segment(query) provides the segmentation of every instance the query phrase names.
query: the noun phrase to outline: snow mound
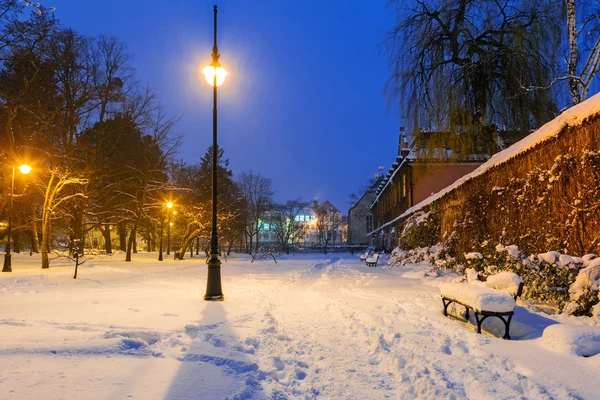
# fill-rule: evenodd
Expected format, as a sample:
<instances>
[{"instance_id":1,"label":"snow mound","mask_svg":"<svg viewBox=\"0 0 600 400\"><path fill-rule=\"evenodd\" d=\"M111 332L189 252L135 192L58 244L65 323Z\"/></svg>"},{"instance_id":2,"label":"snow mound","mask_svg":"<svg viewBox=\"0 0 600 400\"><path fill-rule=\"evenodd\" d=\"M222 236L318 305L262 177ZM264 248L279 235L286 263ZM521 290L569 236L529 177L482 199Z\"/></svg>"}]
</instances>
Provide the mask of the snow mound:
<instances>
[{"instance_id":1,"label":"snow mound","mask_svg":"<svg viewBox=\"0 0 600 400\"><path fill-rule=\"evenodd\" d=\"M548 346L557 350L581 356L593 356L600 353L600 327L588 326L578 326L559 324L548 326L544 331L542 337L543 342Z\"/></svg>"},{"instance_id":2,"label":"snow mound","mask_svg":"<svg viewBox=\"0 0 600 400\"><path fill-rule=\"evenodd\" d=\"M538 254L538 259L539 259L549 264L554 264L555 262L561 255L559 252L555 251L549 251L549 252Z\"/></svg>"},{"instance_id":3,"label":"snow mound","mask_svg":"<svg viewBox=\"0 0 600 400\"><path fill-rule=\"evenodd\" d=\"M581 270L579 272L574 283L570 287L568 292L572 294L572 298L576 300L588 290L591 289L595 289L597 290L600 285L600 257L590 262L588 266Z\"/></svg>"},{"instance_id":4,"label":"snow mound","mask_svg":"<svg viewBox=\"0 0 600 400\"><path fill-rule=\"evenodd\" d=\"M505 292L500 290L475 285L460 283L443 283L440 287L440 292L442 296L471 306L474 310L479 312L483 310L493 312L509 312L514 310L516 304L514 298Z\"/></svg>"},{"instance_id":5,"label":"snow mound","mask_svg":"<svg viewBox=\"0 0 600 400\"><path fill-rule=\"evenodd\" d=\"M519 285L523 283L523 279L518 275L512 272L504 271L490 276L487 279L488 287L492 287L496 289L504 291L514 296L518 293Z\"/></svg>"},{"instance_id":6,"label":"snow mound","mask_svg":"<svg viewBox=\"0 0 600 400\"><path fill-rule=\"evenodd\" d=\"M465 259L469 260L472 259L482 259L483 257L484 256L480 253L478 252L472 252L470 253L466 253L465 255Z\"/></svg>"}]
</instances>

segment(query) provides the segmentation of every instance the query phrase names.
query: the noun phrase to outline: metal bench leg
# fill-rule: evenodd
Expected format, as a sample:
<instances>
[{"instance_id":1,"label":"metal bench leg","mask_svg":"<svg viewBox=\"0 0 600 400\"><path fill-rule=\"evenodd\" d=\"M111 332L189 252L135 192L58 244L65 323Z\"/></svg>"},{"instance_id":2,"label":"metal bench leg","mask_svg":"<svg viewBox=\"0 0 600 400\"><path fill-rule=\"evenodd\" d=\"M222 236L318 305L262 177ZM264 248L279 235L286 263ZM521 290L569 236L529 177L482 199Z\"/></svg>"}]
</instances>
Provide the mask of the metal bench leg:
<instances>
[{"instance_id":1,"label":"metal bench leg","mask_svg":"<svg viewBox=\"0 0 600 400\"><path fill-rule=\"evenodd\" d=\"M448 306L453 302L451 300L447 300L443 298L442 299L444 307L444 316L448 316L447 310Z\"/></svg>"},{"instance_id":2,"label":"metal bench leg","mask_svg":"<svg viewBox=\"0 0 600 400\"><path fill-rule=\"evenodd\" d=\"M469 319L469 308L465 306L465 317L468 322Z\"/></svg>"},{"instance_id":3,"label":"metal bench leg","mask_svg":"<svg viewBox=\"0 0 600 400\"><path fill-rule=\"evenodd\" d=\"M479 320L479 314L476 312L474 312L477 324L477 333L481 334L481 326L483 322L488 316L486 315L482 316L481 320L480 318Z\"/></svg>"},{"instance_id":4,"label":"metal bench leg","mask_svg":"<svg viewBox=\"0 0 600 400\"><path fill-rule=\"evenodd\" d=\"M509 332L512 315L509 315L506 321L504 318L500 317L503 321L505 325L505 334L503 338L507 340L510 340L511 338Z\"/></svg>"}]
</instances>

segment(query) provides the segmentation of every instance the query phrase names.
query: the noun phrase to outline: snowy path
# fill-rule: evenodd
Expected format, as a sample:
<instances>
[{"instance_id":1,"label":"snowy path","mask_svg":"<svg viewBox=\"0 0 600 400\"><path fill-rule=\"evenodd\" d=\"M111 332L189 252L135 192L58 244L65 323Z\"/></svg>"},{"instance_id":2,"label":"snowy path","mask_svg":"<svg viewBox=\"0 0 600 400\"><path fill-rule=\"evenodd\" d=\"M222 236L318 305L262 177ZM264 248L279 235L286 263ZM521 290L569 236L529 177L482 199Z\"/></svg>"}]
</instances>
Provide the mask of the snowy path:
<instances>
[{"instance_id":1,"label":"snowy path","mask_svg":"<svg viewBox=\"0 0 600 400\"><path fill-rule=\"evenodd\" d=\"M75 283L60 269L47 276L31 274L0 279L0 303L9 306L0 308L0 334L4 339L0 345L0 398L46 398L49 390L57 394L55 398L236 399L376 399L397 398L548 399L595 398L596 390L585 383L594 382L600 371L598 357L583 359L554 352L542 346L538 340L506 341L473 333L473 326L443 317L437 287L415 278L419 275L366 267L353 257L331 256L283 260L278 264L250 264L244 259L224 264L224 287L227 300L221 303L205 303L199 298L205 271L192 261L161 265L109 262L82 271L82 280Z\"/></svg>"}]
</instances>

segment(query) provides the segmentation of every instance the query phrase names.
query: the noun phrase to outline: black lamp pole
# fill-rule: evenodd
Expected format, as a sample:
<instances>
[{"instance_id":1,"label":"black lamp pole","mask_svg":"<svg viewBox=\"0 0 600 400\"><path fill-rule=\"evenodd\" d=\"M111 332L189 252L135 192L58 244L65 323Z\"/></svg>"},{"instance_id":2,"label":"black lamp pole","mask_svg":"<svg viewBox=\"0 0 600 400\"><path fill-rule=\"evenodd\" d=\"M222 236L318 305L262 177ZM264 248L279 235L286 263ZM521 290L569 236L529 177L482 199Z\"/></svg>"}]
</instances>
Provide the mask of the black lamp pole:
<instances>
[{"instance_id":1,"label":"black lamp pole","mask_svg":"<svg viewBox=\"0 0 600 400\"><path fill-rule=\"evenodd\" d=\"M208 263L208 272L206 293L203 300L216 301L224 300L221 284L221 262L219 258L218 236L217 229L217 159L218 155L217 140L217 78L216 69L219 65L218 61L219 55L217 45L217 7L215 4L214 9L214 43L212 55L212 65L215 69L213 85L213 143L212 148L213 152L212 157L212 226L210 256Z\"/></svg>"},{"instance_id":2,"label":"black lamp pole","mask_svg":"<svg viewBox=\"0 0 600 400\"><path fill-rule=\"evenodd\" d=\"M160 235L159 248L159 255L158 259L159 261L163 261L163 235L164 215L164 205L163 207L160 214L161 216Z\"/></svg>"},{"instance_id":3,"label":"black lamp pole","mask_svg":"<svg viewBox=\"0 0 600 400\"><path fill-rule=\"evenodd\" d=\"M168 216L167 235L167 249L166 254L169 255L170 255L171 242L171 228L170 230L171 222L171 213L169 210Z\"/></svg>"},{"instance_id":4,"label":"black lamp pole","mask_svg":"<svg viewBox=\"0 0 600 400\"><path fill-rule=\"evenodd\" d=\"M12 169L11 192L10 200L9 213L7 234L8 238L7 239L7 243L5 251L4 263L3 267L2 272L12 272L11 263L11 252L10 254L11 246L11 238L12 220L13 206L14 184L15 168L13 165Z\"/></svg>"}]
</instances>

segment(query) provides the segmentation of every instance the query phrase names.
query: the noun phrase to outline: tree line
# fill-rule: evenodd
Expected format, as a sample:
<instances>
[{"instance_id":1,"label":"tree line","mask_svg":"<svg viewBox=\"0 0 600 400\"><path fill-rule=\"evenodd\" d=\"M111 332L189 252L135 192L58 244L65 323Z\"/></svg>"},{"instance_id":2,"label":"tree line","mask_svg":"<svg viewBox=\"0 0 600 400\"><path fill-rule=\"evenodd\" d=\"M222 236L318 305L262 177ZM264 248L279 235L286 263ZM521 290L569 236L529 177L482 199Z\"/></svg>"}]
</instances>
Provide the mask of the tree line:
<instances>
[{"instance_id":1,"label":"tree line","mask_svg":"<svg viewBox=\"0 0 600 400\"><path fill-rule=\"evenodd\" d=\"M386 91L392 103L398 105L417 142L427 142L429 149L449 149L456 155L479 153L492 154L500 150L500 132L511 132L523 135L552 119L563 110L584 100L598 89L595 79L600 63L600 2L595 0L393 0L387 3L397 18L394 27L387 33L385 45L392 73L386 85Z\"/></svg>"},{"instance_id":2,"label":"tree line","mask_svg":"<svg viewBox=\"0 0 600 400\"><path fill-rule=\"evenodd\" d=\"M208 149L197 164L190 165L176 159L177 150L183 138L176 131L177 118L167 115L152 88L139 82L132 64L133 57L124 43L114 37L82 35L59 23L51 10L42 5L14 0L0 0L0 203L1 221L7 221L14 167L26 162L34 168L30 175L14 175L13 217L14 249L17 253L26 247L41 254L43 268L49 268L52 252L59 247L81 255L91 232L101 232L106 253L113 253L113 239L118 238L117 248L125 252L127 261L131 261L140 237L146 240L148 251L156 250L160 242L159 235L168 215L165 203L174 201L177 214L173 228L178 232L177 253L181 259L187 247L199 246L200 238L208 238L210 229L212 148ZM291 215L302 203L299 199L279 206L274 203L271 180L251 171L242 173L235 181L223 148L218 148L219 222L221 244L225 251L248 236L250 243L242 243L248 250L257 247L259 222L268 210L277 209ZM287 230L290 224L281 224Z\"/></svg>"}]
</instances>

